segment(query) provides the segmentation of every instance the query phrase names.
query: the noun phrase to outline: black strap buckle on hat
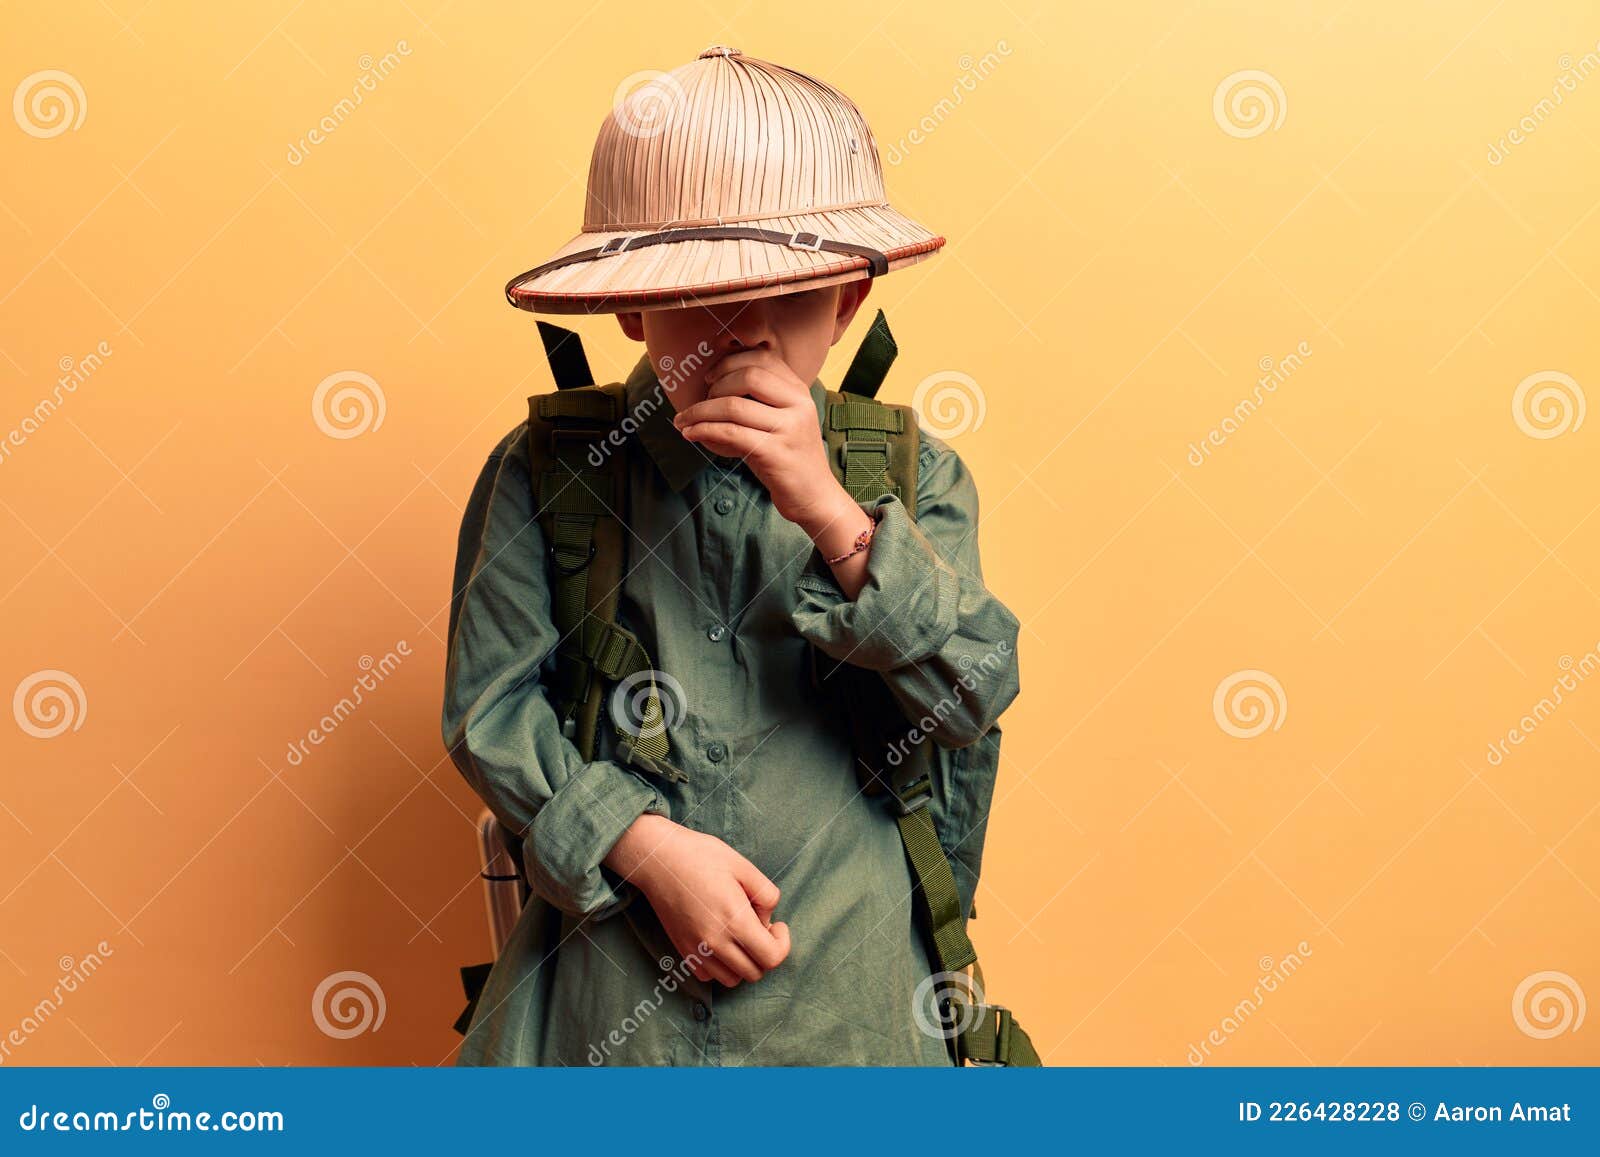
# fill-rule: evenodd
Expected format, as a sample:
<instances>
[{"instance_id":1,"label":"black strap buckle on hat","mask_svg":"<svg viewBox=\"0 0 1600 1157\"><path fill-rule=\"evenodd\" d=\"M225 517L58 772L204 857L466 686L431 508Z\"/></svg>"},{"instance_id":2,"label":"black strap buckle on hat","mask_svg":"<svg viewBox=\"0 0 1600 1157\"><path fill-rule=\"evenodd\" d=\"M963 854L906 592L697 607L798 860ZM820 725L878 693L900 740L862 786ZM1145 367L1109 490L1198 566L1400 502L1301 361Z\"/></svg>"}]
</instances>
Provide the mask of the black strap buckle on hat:
<instances>
[{"instance_id":1,"label":"black strap buckle on hat","mask_svg":"<svg viewBox=\"0 0 1600 1157\"><path fill-rule=\"evenodd\" d=\"M889 270L889 258L881 251L871 247L829 239L808 231L785 232L744 226L704 226L672 229L637 235L612 238L600 246L559 257L517 276L507 283L505 290L508 302L518 304L511 294L514 287L560 268L658 244L705 240L754 240L815 252L841 253L865 259L869 277L883 276Z\"/></svg>"}]
</instances>

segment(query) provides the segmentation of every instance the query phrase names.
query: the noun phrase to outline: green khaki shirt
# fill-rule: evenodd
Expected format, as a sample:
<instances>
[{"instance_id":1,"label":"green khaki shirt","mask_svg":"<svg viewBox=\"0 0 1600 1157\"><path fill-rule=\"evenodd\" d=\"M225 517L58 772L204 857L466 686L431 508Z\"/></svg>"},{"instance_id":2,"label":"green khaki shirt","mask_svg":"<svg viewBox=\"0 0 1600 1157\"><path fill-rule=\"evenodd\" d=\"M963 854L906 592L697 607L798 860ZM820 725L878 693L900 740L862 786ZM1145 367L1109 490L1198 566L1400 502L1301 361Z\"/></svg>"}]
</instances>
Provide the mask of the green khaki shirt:
<instances>
[{"instance_id":1,"label":"green khaki shirt","mask_svg":"<svg viewBox=\"0 0 1600 1157\"><path fill-rule=\"evenodd\" d=\"M518 835L532 898L487 980L457 1062L464 1065L952 1065L950 1050L930 1011L933 962L917 926L911 878L896 824L881 798L862 794L846 732L811 683L810 643L830 657L880 673L912 725L932 734L938 756L931 813L971 915L998 760L1000 715L1018 694L1017 619L985 586L979 565L977 487L959 455L941 440L921 431L917 520L888 492L862 510L879 516L859 597L847 599L806 533L777 513L764 486L744 462L704 452L671 425L675 411L645 357L627 380L630 557L617 614L684 694L676 709L664 702L671 762L689 776L675 783L619 759L614 728L603 712L592 762L564 736L546 696L556 649L544 537L536 521L523 422L489 454L462 518L442 719L443 738L459 770L502 822ZM756 983L702 984L682 965L644 896L600 862L622 833L645 811L718 837L752 861L783 893L773 917L790 925L791 955ZM819 380L811 385L821 433L826 393Z\"/></svg>"}]
</instances>

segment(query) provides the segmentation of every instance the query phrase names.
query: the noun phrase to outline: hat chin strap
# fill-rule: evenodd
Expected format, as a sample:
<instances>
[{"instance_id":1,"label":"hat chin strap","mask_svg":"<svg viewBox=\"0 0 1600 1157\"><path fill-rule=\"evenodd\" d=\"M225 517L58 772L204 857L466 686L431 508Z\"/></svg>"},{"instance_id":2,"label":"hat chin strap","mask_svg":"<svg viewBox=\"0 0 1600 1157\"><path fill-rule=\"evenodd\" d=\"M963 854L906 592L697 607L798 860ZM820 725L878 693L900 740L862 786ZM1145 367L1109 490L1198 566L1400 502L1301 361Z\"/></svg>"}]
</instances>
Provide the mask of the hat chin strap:
<instances>
[{"instance_id":1,"label":"hat chin strap","mask_svg":"<svg viewBox=\"0 0 1600 1157\"><path fill-rule=\"evenodd\" d=\"M816 252L841 253L866 259L870 277L880 277L889 271L889 259L882 251L867 246L833 240L808 231L788 232L743 226L706 226L665 230L651 233L614 238L603 245L551 260L512 279L506 286L507 300L516 305L510 293L515 287L550 272L567 266L601 259L631 250L666 243L705 240L753 240Z\"/></svg>"}]
</instances>

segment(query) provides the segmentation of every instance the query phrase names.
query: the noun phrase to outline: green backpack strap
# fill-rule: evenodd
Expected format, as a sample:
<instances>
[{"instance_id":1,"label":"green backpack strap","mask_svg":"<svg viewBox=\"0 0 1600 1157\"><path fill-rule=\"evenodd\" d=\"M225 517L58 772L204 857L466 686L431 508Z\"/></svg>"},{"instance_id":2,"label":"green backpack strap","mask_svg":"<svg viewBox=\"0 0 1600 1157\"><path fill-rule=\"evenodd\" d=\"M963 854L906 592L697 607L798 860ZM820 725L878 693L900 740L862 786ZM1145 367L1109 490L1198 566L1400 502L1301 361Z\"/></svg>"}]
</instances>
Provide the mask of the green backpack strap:
<instances>
[{"instance_id":1,"label":"green backpack strap","mask_svg":"<svg viewBox=\"0 0 1600 1157\"><path fill-rule=\"evenodd\" d=\"M563 390L594 385L594 378L587 361L579 335L574 332L543 321L538 321L538 330L558 389Z\"/></svg>"},{"instance_id":2,"label":"green backpack strap","mask_svg":"<svg viewBox=\"0 0 1600 1157\"><path fill-rule=\"evenodd\" d=\"M842 382L840 392L871 398L875 396L898 353L898 348L890 331L883 311L879 309Z\"/></svg>"},{"instance_id":3,"label":"green backpack strap","mask_svg":"<svg viewBox=\"0 0 1600 1157\"><path fill-rule=\"evenodd\" d=\"M835 674L845 691L841 707L852 725L855 752L876 752L876 758L857 756L866 795L882 795L897 825L912 878L914 908L939 974L956 974L972 966L974 984L968 988L946 984L934 988L940 1000L939 1023L950 1030L956 1059L979 1065L1039 1066L1041 1062L1027 1034L1006 1007L984 1001L981 966L967 932L967 923L954 875L928 809L933 790L934 744L927 734L908 746L904 718L883 680L873 672L843 666ZM887 757L892 745L901 751L898 760ZM885 738L885 729L900 732Z\"/></svg>"},{"instance_id":4,"label":"green backpack strap","mask_svg":"<svg viewBox=\"0 0 1600 1157\"><path fill-rule=\"evenodd\" d=\"M614 430L625 408L625 383L595 386L578 334L540 321L539 330L557 386L557 393L530 396L526 443L535 516L547 543L553 622L559 636L549 697L565 737L573 741L585 761L594 759L600 709L606 683L644 674L647 685L645 704L631 730L617 727L617 754L631 764L673 781L688 777L667 761L668 747L651 660L637 638L615 621L625 562L627 466L626 448L596 444ZM493 966L492 962L462 967L460 976L468 1004L453 1025L458 1034L468 1033ZM649 926L638 919L638 905L629 905L628 918L648 941ZM454 636L458 603L453 599L449 631ZM651 953L663 957L671 950L670 942ZM459 570L453 588L458 593L465 580ZM508 847L516 848L516 838L507 834Z\"/></svg>"},{"instance_id":5,"label":"green backpack strap","mask_svg":"<svg viewBox=\"0 0 1600 1157\"><path fill-rule=\"evenodd\" d=\"M827 390L823 434L832 467L847 491L859 502L872 503L885 492L899 496L909 509L915 507L920 438L915 411L909 405L884 403L874 398L899 351L880 309L859 348L838 392Z\"/></svg>"},{"instance_id":6,"label":"green backpack strap","mask_svg":"<svg viewBox=\"0 0 1600 1157\"><path fill-rule=\"evenodd\" d=\"M653 663L636 636L616 621L626 559L627 461L626 446L608 438L623 416L625 383L573 385L529 398L527 444L535 512L548 547L553 621L559 637L550 700L564 731L586 761L595 758L597 728L609 685L635 678L644 694L638 719L616 720L620 756L670 780L688 777L666 760L669 753ZM579 344L575 356L586 367Z\"/></svg>"},{"instance_id":7,"label":"green backpack strap","mask_svg":"<svg viewBox=\"0 0 1600 1157\"><path fill-rule=\"evenodd\" d=\"M903 714L884 680L873 672L844 663L831 663L812 646L812 682L832 680L836 703L850 725L863 791L883 798L896 822L911 873L918 920L940 972L954 974L972 965L977 983L972 993L982 1001L981 977L954 875L927 806L932 798L936 756L932 738L925 734L908 747ZM856 501L869 505L886 493L897 495L914 519L917 509L921 433L912 406L881 402L874 397L898 351L880 310L853 362L840 392L827 391L823 435L834 474ZM1038 1066L1041 1062L1026 1033L1004 1006L962 1000L942 986L944 1005L939 1011L943 1023L954 1028L952 1043L957 1060L977 1064ZM825 677L818 674L819 664L830 668Z\"/></svg>"}]
</instances>

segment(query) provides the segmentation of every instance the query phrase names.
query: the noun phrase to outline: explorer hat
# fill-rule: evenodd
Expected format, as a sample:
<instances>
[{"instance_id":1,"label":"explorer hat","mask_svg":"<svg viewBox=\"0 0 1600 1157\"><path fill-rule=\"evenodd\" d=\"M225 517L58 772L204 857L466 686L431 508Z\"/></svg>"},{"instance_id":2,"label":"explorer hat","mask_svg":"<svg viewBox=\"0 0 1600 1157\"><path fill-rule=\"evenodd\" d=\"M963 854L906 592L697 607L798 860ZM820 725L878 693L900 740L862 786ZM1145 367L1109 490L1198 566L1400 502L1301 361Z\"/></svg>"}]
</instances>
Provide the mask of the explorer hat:
<instances>
[{"instance_id":1,"label":"explorer hat","mask_svg":"<svg viewBox=\"0 0 1600 1157\"><path fill-rule=\"evenodd\" d=\"M505 292L512 305L541 313L612 313L739 301L876 276L924 260L946 240L889 206L876 144L862 113L844 94L811 76L742 54L735 48L713 46L687 65L655 75L620 98L601 125L592 156L583 229L547 261L509 281Z\"/></svg>"}]
</instances>

